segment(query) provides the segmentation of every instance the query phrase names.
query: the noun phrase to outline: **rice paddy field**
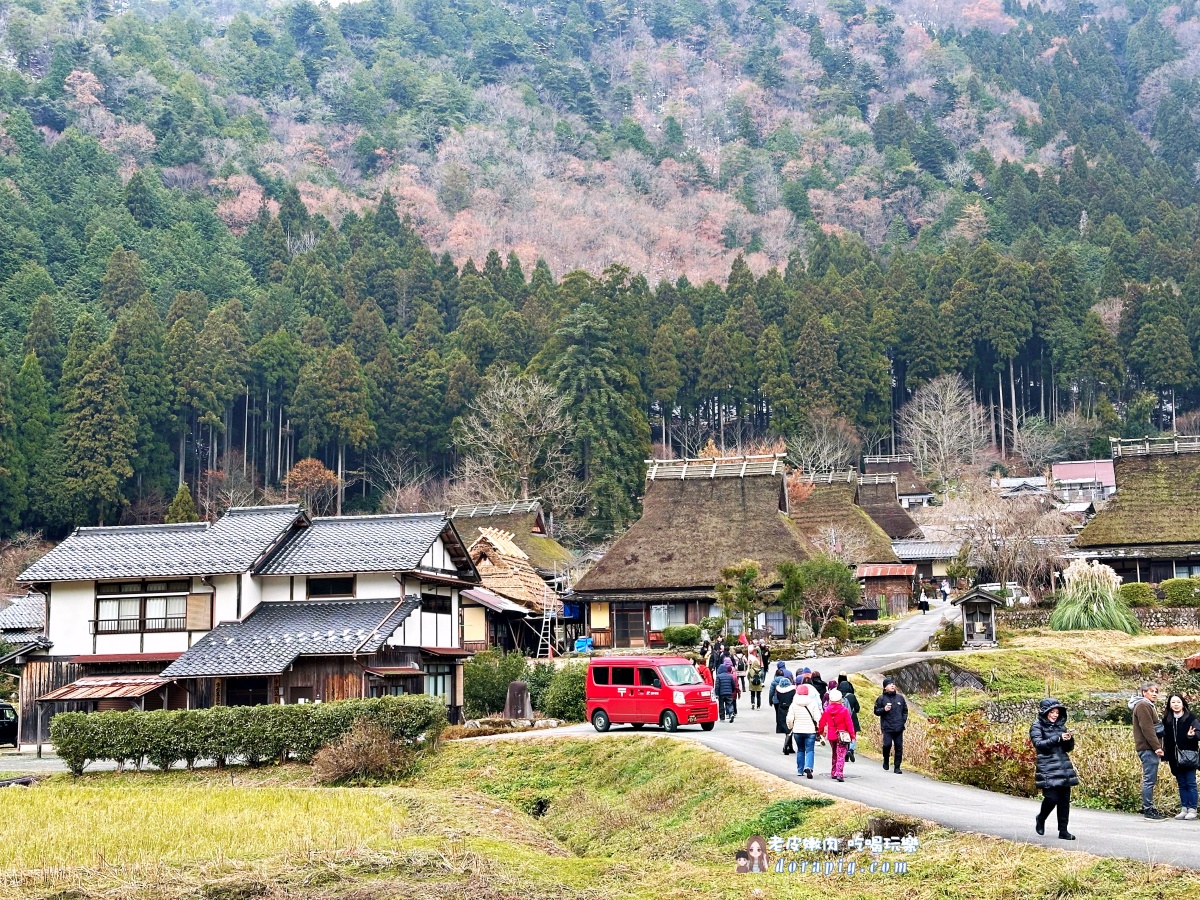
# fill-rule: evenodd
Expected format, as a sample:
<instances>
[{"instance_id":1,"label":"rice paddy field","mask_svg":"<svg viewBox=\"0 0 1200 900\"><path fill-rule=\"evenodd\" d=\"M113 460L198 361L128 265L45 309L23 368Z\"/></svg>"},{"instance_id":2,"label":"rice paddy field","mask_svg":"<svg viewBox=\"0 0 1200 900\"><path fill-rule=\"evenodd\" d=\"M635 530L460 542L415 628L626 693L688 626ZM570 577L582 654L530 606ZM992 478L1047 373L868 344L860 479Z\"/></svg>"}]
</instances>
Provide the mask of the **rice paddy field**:
<instances>
[{"instance_id":1,"label":"rice paddy field","mask_svg":"<svg viewBox=\"0 0 1200 900\"><path fill-rule=\"evenodd\" d=\"M98 898L229 900L260 898L560 898L674 900L678 898L977 898L981 900L1084 897L1191 898L1200 896L1200 874L1050 850L908 823L922 844L913 854L884 854L907 862L907 874L734 874L734 855L752 834L846 838L867 830L872 811L853 803L830 800L691 744L653 736L591 740L543 738L449 743L417 775L404 783L354 788L319 787L303 766L217 772L99 773L76 779L58 775L30 788L5 789L0 829L0 897L75 900ZM873 857L861 851L842 858L868 866Z\"/></svg>"}]
</instances>

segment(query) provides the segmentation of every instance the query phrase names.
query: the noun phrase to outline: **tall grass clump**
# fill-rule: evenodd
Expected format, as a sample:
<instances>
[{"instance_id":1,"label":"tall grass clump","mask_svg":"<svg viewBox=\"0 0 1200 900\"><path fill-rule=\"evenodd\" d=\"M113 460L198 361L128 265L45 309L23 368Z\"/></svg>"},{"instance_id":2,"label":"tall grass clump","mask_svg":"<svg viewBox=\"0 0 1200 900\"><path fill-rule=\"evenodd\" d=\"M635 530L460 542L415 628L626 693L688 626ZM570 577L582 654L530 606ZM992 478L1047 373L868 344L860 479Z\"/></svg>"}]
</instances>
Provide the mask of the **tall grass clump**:
<instances>
[{"instance_id":1,"label":"tall grass clump","mask_svg":"<svg viewBox=\"0 0 1200 900\"><path fill-rule=\"evenodd\" d=\"M1057 631L1082 630L1116 630L1132 635L1139 632L1138 621L1120 595L1121 582L1112 568L1094 561L1090 563L1077 559L1064 571L1064 587L1050 619L1050 629Z\"/></svg>"}]
</instances>

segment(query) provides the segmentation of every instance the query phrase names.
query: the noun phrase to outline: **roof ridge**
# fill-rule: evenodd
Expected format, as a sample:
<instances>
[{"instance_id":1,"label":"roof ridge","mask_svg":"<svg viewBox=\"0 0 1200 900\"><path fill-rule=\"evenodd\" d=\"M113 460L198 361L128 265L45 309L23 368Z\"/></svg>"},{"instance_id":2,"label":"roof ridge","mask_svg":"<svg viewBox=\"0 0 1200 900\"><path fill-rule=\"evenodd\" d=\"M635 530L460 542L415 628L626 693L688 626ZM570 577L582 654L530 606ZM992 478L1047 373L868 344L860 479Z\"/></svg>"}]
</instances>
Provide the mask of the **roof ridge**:
<instances>
[{"instance_id":1,"label":"roof ridge","mask_svg":"<svg viewBox=\"0 0 1200 900\"><path fill-rule=\"evenodd\" d=\"M311 523L324 522L378 521L387 520L402 520L422 518L448 518L445 512L438 511L431 512L397 513L373 514L363 514L348 516L331 516L315 517L311 518Z\"/></svg>"},{"instance_id":2,"label":"roof ridge","mask_svg":"<svg viewBox=\"0 0 1200 900\"><path fill-rule=\"evenodd\" d=\"M183 531L202 530L207 531L212 523L206 522L192 522L190 523L151 523L132 525L82 526L76 528L75 532L80 533L85 532L90 534L105 533L123 533L159 531Z\"/></svg>"},{"instance_id":3,"label":"roof ridge","mask_svg":"<svg viewBox=\"0 0 1200 900\"><path fill-rule=\"evenodd\" d=\"M241 506L228 508L223 514L223 516L235 513L250 512L281 511L299 511L300 507L300 503L286 503L284 504L269 504L253 506Z\"/></svg>"}]
</instances>

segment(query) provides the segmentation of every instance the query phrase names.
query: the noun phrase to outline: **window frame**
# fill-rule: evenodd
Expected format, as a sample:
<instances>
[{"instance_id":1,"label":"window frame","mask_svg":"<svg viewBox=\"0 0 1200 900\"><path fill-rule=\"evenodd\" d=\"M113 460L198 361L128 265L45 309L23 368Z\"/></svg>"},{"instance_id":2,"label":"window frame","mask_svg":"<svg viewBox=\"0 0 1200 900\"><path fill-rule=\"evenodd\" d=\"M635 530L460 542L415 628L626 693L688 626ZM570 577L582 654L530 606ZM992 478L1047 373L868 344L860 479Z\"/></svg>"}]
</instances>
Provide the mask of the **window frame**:
<instances>
[{"instance_id":1,"label":"window frame","mask_svg":"<svg viewBox=\"0 0 1200 900\"><path fill-rule=\"evenodd\" d=\"M187 631L187 599L192 594L193 580L188 578L158 578L118 581L96 581L94 587L94 617L91 623L92 633L98 635L142 633L178 633ZM151 618L147 615L149 601L164 600L164 615ZM181 601L182 609L179 615L169 615L171 600ZM102 617L102 608L115 603L115 616ZM136 610L130 610L130 604L136 604ZM133 615L125 614L134 611Z\"/></svg>"},{"instance_id":2,"label":"window frame","mask_svg":"<svg viewBox=\"0 0 1200 900\"><path fill-rule=\"evenodd\" d=\"M332 599L354 599L357 594L357 575L338 575L330 576L324 575L315 577L307 576L305 586L307 599L323 600ZM314 594L312 588L313 582L344 582L349 581L349 592L323 593Z\"/></svg>"}]
</instances>

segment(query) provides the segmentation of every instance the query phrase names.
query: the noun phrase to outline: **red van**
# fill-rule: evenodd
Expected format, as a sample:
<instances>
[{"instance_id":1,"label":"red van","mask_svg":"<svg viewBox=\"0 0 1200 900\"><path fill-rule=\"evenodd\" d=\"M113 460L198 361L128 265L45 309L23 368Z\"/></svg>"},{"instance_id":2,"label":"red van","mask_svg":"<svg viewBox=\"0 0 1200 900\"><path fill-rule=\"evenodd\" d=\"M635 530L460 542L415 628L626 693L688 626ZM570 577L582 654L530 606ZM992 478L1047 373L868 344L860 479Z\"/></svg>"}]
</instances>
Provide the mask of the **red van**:
<instances>
[{"instance_id":1,"label":"red van","mask_svg":"<svg viewBox=\"0 0 1200 900\"><path fill-rule=\"evenodd\" d=\"M691 662L681 657L607 657L590 660L586 688L587 716L598 732L607 731L611 724L631 724L637 729L648 723L656 723L668 731L674 731L681 724L700 724L705 731L712 730L718 718L718 708L711 686L705 683Z\"/></svg>"}]
</instances>

